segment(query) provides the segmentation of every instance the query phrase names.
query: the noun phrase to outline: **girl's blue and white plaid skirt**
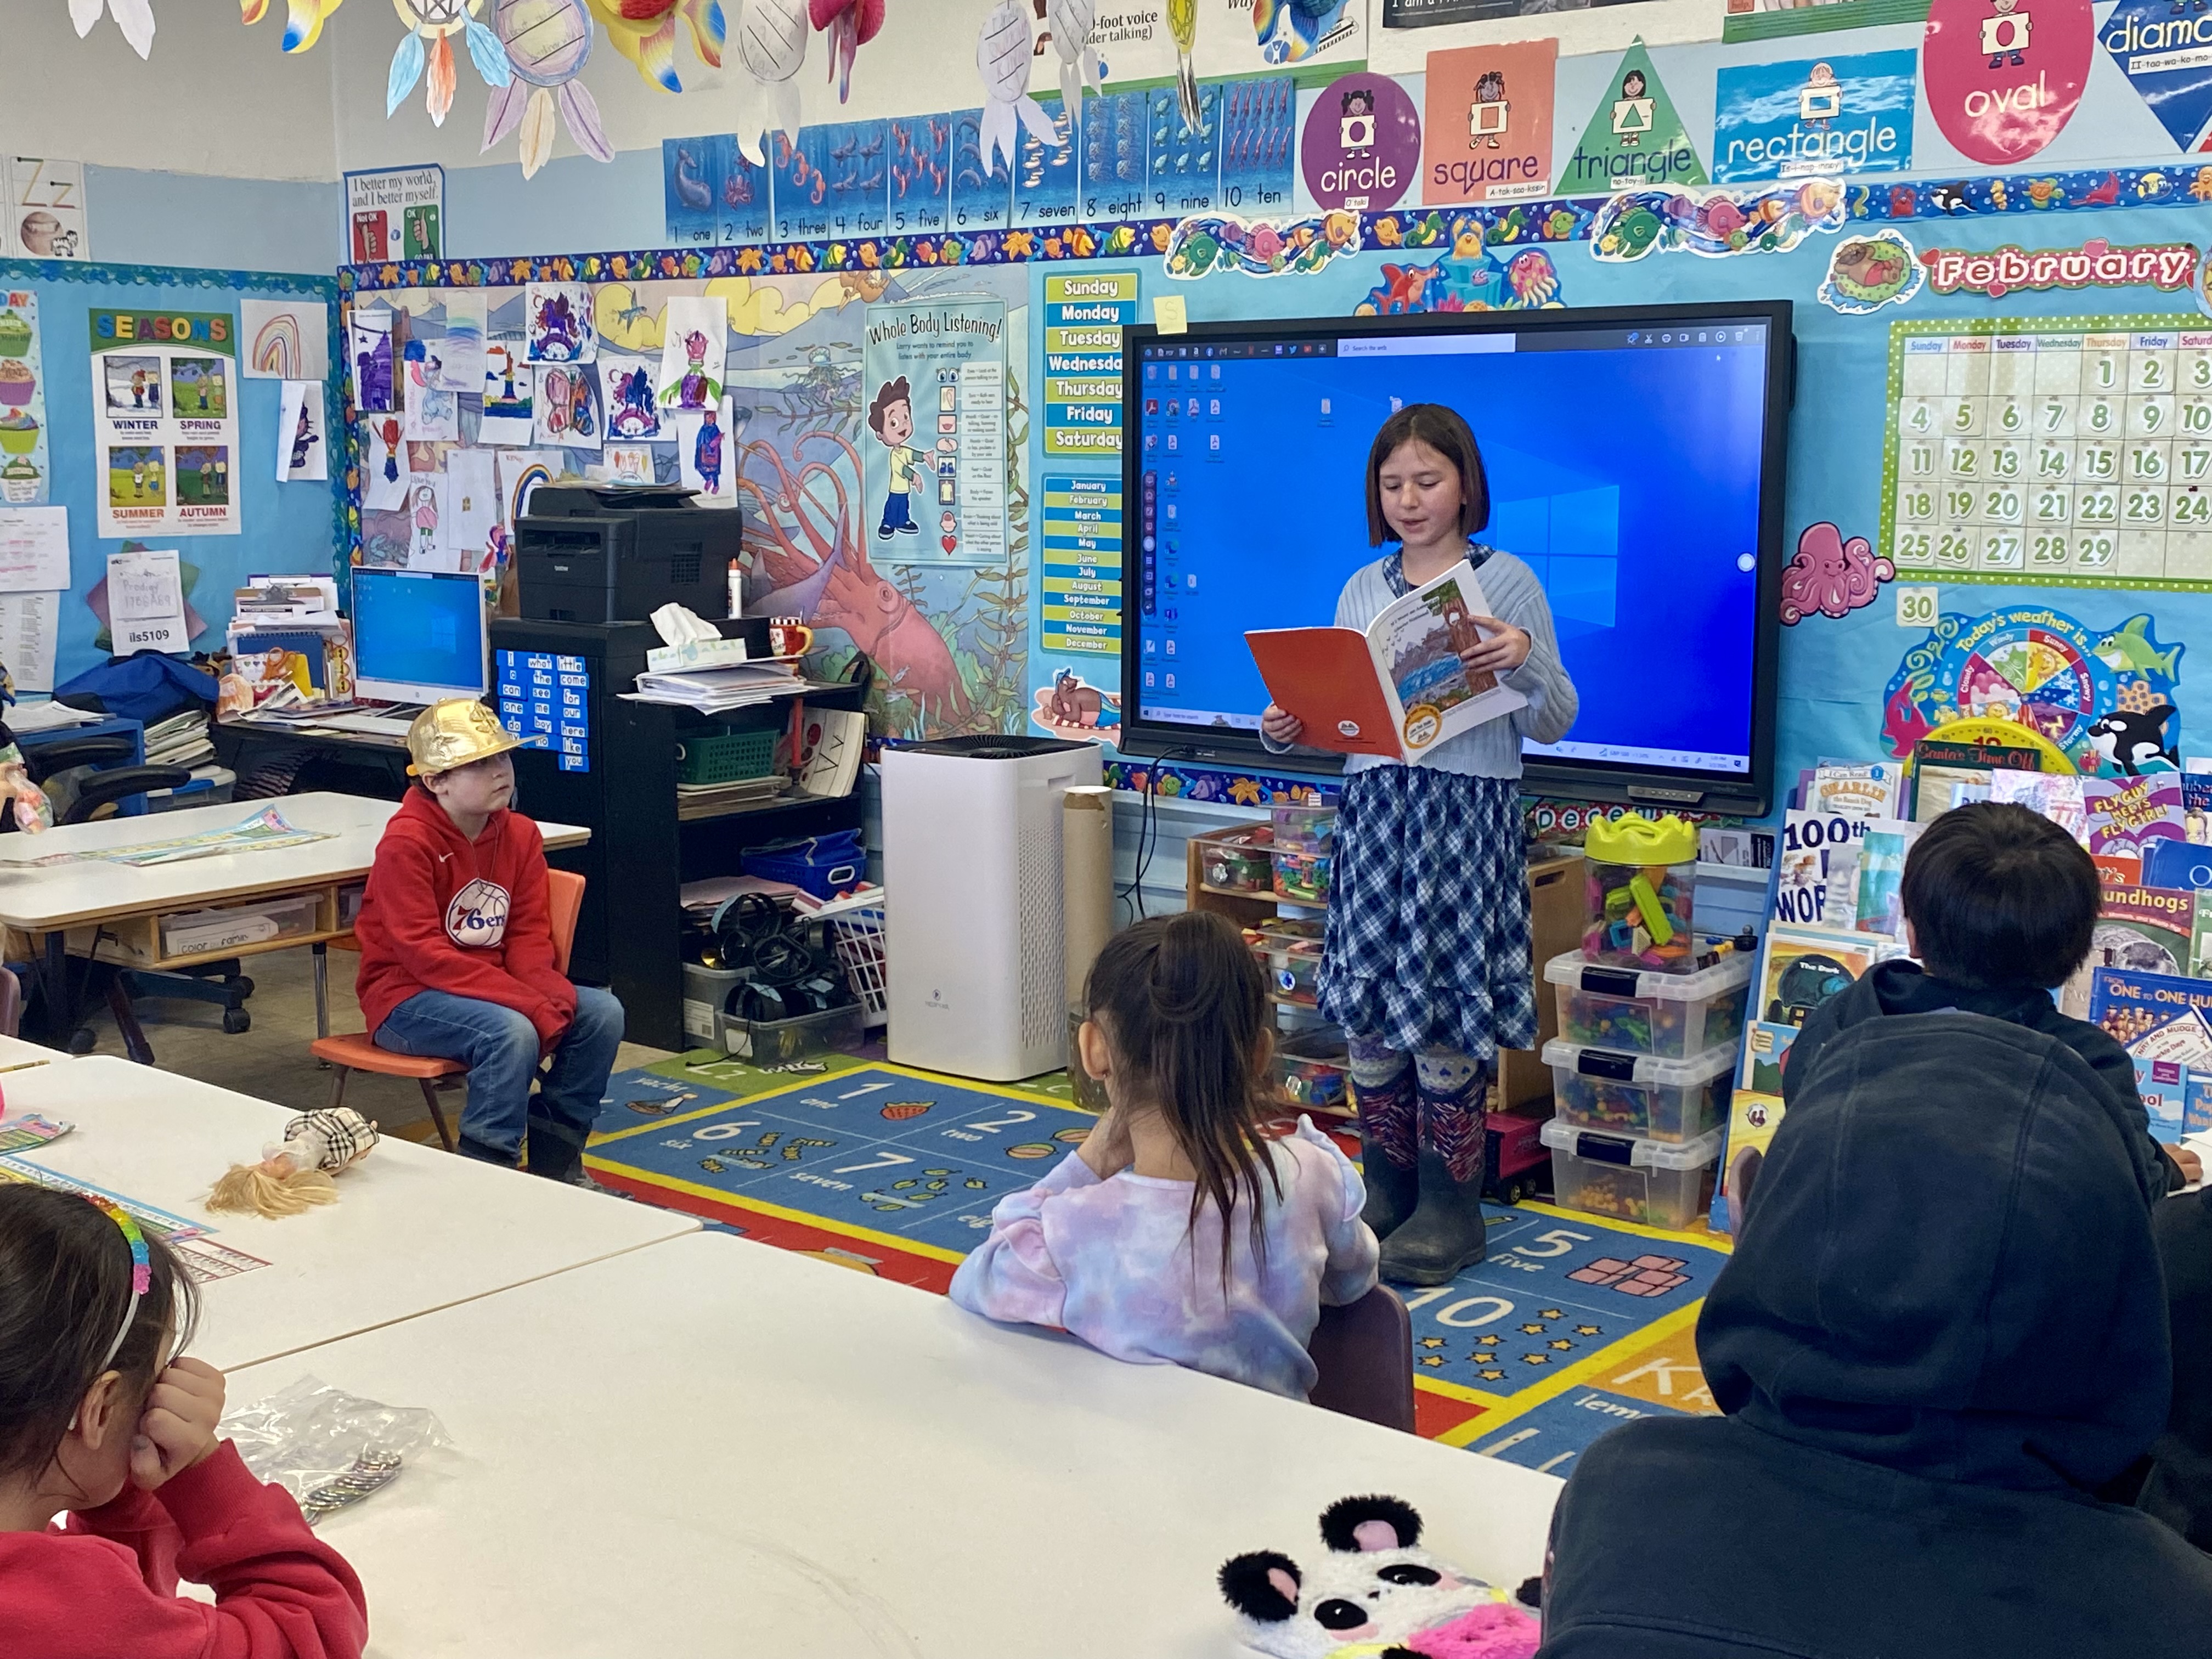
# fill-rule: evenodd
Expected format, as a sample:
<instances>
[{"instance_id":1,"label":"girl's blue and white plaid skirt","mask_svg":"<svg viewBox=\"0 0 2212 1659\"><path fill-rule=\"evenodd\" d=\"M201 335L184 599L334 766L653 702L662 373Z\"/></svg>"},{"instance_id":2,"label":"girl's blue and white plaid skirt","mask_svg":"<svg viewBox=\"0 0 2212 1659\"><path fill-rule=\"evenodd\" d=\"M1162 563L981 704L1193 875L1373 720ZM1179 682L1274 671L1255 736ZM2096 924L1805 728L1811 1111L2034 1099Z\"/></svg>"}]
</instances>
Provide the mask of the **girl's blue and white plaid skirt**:
<instances>
[{"instance_id":1,"label":"girl's blue and white plaid skirt","mask_svg":"<svg viewBox=\"0 0 2212 1659\"><path fill-rule=\"evenodd\" d=\"M1346 778L1337 826L1334 879L1319 983L1319 1011L1352 1034L1379 1038L1401 1052L1442 1047L1491 1063L1498 1049L1532 1047L1537 1031L1523 818L1518 781L1474 776L1415 766L1389 765L1364 770Z\"/></svg>"}]
</instances>

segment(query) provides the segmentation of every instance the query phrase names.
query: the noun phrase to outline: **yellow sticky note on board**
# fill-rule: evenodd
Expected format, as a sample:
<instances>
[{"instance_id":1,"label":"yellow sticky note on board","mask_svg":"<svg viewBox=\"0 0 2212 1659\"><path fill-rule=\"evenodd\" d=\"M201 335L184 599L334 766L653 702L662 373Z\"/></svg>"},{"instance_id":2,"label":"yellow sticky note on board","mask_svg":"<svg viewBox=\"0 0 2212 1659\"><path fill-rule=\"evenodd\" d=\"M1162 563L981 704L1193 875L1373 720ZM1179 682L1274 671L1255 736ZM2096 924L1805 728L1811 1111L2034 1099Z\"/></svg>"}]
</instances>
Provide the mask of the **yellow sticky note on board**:
<instances>
[{"instance_id":1,"label":"yellow sticky note on board","mask_svg":"<svg viewBox=\"0 0 2212 1659\"><path fill-rule=\"evenodd\" d=\"M1164 334L1180 334L1187 331L1188 325L1186 301L1183 295L1156 295L1153 301L1153 320L1158 330Z\"/></svg>"}]
</instances>

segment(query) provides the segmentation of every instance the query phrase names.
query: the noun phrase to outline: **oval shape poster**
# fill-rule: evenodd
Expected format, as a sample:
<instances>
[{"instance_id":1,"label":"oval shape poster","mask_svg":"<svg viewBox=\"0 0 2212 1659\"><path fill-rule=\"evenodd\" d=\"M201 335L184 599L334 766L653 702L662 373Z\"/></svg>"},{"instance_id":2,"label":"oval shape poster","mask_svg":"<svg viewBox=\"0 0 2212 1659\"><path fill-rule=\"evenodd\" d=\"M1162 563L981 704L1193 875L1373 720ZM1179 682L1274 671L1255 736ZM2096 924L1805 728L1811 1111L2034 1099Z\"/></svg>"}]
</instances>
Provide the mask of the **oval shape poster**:
<instances>
[{"instance_id":1,"label":"oval shape poster","mask_svg":"<svg viewBox=\"0 0 2212 1659\"><path fill-rule=\"evenodd\" d=\"M1940 130L1951 144L1972 161L1996 165L2018 162L2043 150L2065 125L2080 103L2094 49L2094 28L2090 0L1930 0L1923 51L1923 76L1929 107Z\"/></svg>"}]
</instances>

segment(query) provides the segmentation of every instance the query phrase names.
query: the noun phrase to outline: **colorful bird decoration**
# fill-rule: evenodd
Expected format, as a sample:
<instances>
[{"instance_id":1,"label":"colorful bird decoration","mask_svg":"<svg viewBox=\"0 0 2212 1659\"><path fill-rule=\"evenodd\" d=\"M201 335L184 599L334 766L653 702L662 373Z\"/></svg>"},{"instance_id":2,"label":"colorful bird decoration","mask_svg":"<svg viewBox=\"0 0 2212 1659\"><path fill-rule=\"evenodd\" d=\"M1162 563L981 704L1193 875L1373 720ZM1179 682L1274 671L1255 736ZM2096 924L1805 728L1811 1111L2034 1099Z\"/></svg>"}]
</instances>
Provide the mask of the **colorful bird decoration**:
<instances>
[{"instance_id":1,"label":"colorful bird decoration","mask_svg":"<svg viewBox=\"0 0 2212 1659\"><path fill-rule=\"evenodd\" d=\"M737 121L736 140L745 156L756 167L767 165L761 140L763 131L781 131L794 147L799 132L799 100L794 78L804 61L808 45L810 23L807 0L747 0L737 29L738 59L767 101L768 110L760 117L743 113Z\"/></svg>"},{"instance_id":2,"label":"colorful bird decoration","mask_svg":"<svg viewBox=\"0 0 2212 1659\"><path fill-rule=\"evenodd\" d=\"M304 53L317 42L325 21L337 9L343 0L287 0L287 18L281 48L287 54ZM247 26L258 23L267 12L272 0L240 0L241 22Z\"/></svg>"},{"instance_id":3,"label":"colorful bird decoration","mask_svg":"<svg viewBox=\"0 0 2212 1659\"><path fill-rule=\"evenodd\" d=\"M983 80L986 101L978 134L979 161L989 171L996 152L1003 152L1010 174L1017 159L1016 120L1042 143L1058 147L1063 141L1052 119L1028 93L1034 38L1027 9L1015 0L1004 0L984 21L978 40L977 64Z\"/></svg>"},{"instance_id":4,"label":"colorful bird decoration","mask_svg":"<svg viewBox=\"0 0 2212 1659\"><path fill-rule=\"evenodd\" d=\"M635 65L643 79L672 93L684 90L674 68L675 24L679 15L689 29L698 57L710 67L720 68L726 31L720 0L588 0L592 12L606 29L616 49Z\"/></svg>"},{"instance_id":5,"label":"colorful bird decoration","mask_svg":"<svg viewBox=\"0 0 2212 1659\"><path fill-rule=\"evenodd\" d=\"M394 54L387 82L387 118L427 75L426 107L434 124L441 125L452 106L459 82L450 41L456 33L465 36L471 58L485 82L495 88L506 88L513 79L507 56L497 38L475 17L484 0L392 0L396 11L409 30Z\"/></svg>"},{"instance_id":6,"label":"colorful bird decoration","mask_svg":"<svg viewBox=\"0 0 2212 1659\"><path fill-rule=\"evenodd\" d=\"M1095 94L1103 91L1100 63L1089 41L1095 21L1095 0L1048 0L1047 20L1051 40L1060 61L1059 80L1064 106L1069 116L1071 139L1081 149L1082 93L1086 88Z\"/></svg>"},{"instance_id":7,"label":"colorful bird decoration","mask_svg":"<svg viewBox=\"0 0 2212 1659\"><path fill-rule=\"evenodd\" d=\"M106 0L106 9L141 59L148 58L155 27L149 0ZM104 0L70 0L69 12L78 38L85 38L102 14Z\"/></svg>"},{"instance_id":8,"label":"colorful bird decoration","mask_svg":"<svg viewBox=\"0 0 2212 1659\"><path fill-rule=\"evenodd\" d=\"M493 90L488 105L483 149L489 150L520 125L521 135L520 158L525 179L533 176L551 155L556 108L577 146L603 163L613 161L613 151L605 135L595 100L578 77L592 46L592 23L583 0L496 0L492 26L514 75L508 86Z\"/></svg>"},{"instance_id":9,"label":"colorful bird decoration","mask_svg":"<svg viewBox=\"0 0 2212 1659\"><path fill-rule=\"evenodd\" d=\"M814 29L828 34L830 55L830 75L838 81L840 103L848 100L850 73L859 46L870 41L881 30L884 15L884 0L809 0L808 13Z\"/></svg>"},{"instance_id":10,"label":"colorful bird decoration","mask_svg":"<svg viewBox=\"0 0 2212 1659\"><path fill-rule=\"evenodd\" d=\"M1262 59L1270 67L1301 62L1317 49L1325 29L1332 21L1340 20L1343 9L1340 0L1254 0L1253 22Z\"/></svg>"},{"instance_id":11,"label":"colorful bird decoration","mask_svg":"<svg viewBox=\"0 0 2212 1659\"><path fill-rule=\"evenodd\" d=\"M1166 21L1177 52L1177 85L1180 110L1185 132L1196 133L1201 125L1201 112L1194 66L1194 48L1198 19L1198 0L1166 0Z\"/></svg>"}]
</instances>

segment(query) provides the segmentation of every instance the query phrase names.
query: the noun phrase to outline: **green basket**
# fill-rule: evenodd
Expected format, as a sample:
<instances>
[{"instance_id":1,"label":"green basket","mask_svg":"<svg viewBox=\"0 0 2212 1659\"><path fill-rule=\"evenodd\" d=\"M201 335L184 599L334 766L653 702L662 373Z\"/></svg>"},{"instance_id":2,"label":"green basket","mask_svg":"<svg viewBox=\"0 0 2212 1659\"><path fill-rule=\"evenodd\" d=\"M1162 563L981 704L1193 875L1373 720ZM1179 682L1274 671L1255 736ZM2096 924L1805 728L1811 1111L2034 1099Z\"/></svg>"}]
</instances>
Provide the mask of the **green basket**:
<instances>
[{"instance_id":1,"label":"green basket","mask_svg":"<svg viewBox=\"0 0 2212 1659\"><path fill-rule=\"evenodd\" d=\"M678 779L681 784L698 786L741 781L767 775L773 769L778 732L772 731L726 732L684 738L679 749Z\"/></svg>"}]
</instances>

